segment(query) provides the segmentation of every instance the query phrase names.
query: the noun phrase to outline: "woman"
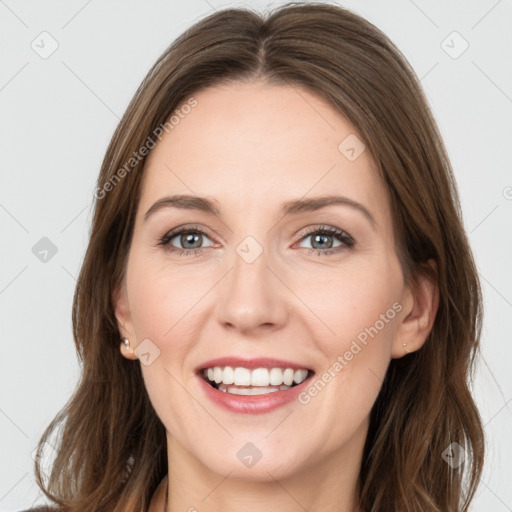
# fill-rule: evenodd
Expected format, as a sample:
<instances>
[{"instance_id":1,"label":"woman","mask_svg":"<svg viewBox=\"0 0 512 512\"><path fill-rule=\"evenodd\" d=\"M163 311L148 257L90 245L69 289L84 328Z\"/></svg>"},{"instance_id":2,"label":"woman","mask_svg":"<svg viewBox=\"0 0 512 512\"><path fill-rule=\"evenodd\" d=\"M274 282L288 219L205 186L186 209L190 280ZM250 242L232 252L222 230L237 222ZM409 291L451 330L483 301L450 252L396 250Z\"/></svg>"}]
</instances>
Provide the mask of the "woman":
<instances>
[{"instance_id":1,"label":"woman","mask_svg":"<svg viewBox=\"0 0 512 512\"><path fill-rule=\"evenodd\" d=\"M262 510L410 511L467 511L481 476L484 451L483 425L468 387L479 346L482 311L479 280L462 222L457 189L445 148L416 76L397 48L372 24L340 6L297 4L282 6L265 17L244 9L226 9L201 20L177 39L157 61L137 91L111 141L98 180L91 236L75 293L73 313L74 337L84 368L76 392L40 438L39 457L53 430L63 424L48 482L36 464L37 485L63 510L73 511Z\"/></svg>"}]
</instances>

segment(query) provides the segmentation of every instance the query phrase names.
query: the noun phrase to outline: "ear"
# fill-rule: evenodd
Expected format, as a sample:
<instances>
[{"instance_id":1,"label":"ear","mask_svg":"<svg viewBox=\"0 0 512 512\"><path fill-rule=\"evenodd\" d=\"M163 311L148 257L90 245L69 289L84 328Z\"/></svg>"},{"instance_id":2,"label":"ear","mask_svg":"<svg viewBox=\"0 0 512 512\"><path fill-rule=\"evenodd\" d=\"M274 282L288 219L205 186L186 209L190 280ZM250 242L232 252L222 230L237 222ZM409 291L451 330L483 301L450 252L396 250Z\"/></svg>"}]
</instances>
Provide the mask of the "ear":
<instances>
[{"instance_id":1,"label":"ear","mask_svg":"<svg viewBox=\"0 0 512 512\"><path fill-rule=\"evenodd\" d=\"M391 357L394 358L400 358L409 353L419 350L425 342L433 326L439 303L439 292L437 278L434 280L426 276L421 276L420 281L414 289L406 288L403 301L404 310L402 315L402 319L397 329L393 343ZM438 275L436 262L431 258L427 264L432 267L436 276Z\"/></svg>"},{"instance_id":2,"label":"ear","mask_svg":"<svg viewBox=\"0 0 512 512\"><path fill-rule=\"evenodd\" d=\"M112 299L115 314L120 335L121 335L120 348L122 355L129 359L138 359L133 352L136 342L135 335L127 294L127 290L124 281L116 285L113 292ZM126 337L130 342L130 348L126 347L123 341Z\"/></svg>"}]
</instances>

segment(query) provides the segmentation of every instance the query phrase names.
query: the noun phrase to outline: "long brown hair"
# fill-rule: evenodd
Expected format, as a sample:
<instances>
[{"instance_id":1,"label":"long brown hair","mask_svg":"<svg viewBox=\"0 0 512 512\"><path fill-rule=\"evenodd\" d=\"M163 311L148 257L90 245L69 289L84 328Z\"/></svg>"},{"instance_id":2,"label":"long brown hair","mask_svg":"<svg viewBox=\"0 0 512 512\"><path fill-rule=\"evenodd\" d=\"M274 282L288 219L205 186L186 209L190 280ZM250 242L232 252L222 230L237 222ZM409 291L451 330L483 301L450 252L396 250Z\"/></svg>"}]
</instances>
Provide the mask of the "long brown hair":
<instances>
[{"instance_id":1,"label":"long brown hair","mask_svg":"<svg viewBox=\"0 0 512 512\"><path fill-rule=\"evenodd\" d=\"M406 282L413 285L422 274L436 281L439 288L439 307L431 333L421 349L402 358L392 359L371 415L358 484L361 510L375 512L467 511L480 479L484 456L484 436L482 422L470 390L479 346L482 317L481 291L473 256L463 227L458 192L447 153L417 77L403 55L377 27L347 9L327 4L292 2L264 15L244 8L221 10L199 21L175 40L151 68L129 105L110 142L98 178L90 238L76 288L73 306L73 335L83 371L74 394L43 433L36 456L42 456L45 441L54 446L56 455L46 484L36 462L35 471L38 485L50 499L72 512L146 511L157 485L167 474L166 431L150 403L139 365L126 360L119 352L120 337L113 309L113 289L122 281L131 240L145 158L131 158L168 120L176 108L204 87L243 80L265 79L270 83L304 87L321 97L356 127L387 185L391 199L398 252ZM444 454L458 442L467 457L461 465L448 463ZM58 426L61 430L55 444L49 439ZM437 272L425 264L430 258L436 261Z\"/></svg>"}]
</instances>

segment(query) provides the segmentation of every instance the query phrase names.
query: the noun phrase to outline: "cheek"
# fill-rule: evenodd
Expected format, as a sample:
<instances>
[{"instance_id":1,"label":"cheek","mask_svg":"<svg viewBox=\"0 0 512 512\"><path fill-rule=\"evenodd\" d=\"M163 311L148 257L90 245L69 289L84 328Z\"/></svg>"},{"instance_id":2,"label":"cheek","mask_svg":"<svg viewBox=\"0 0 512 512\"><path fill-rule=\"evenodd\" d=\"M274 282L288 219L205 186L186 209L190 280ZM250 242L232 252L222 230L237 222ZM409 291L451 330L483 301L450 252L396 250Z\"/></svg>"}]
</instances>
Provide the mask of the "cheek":
<instances>
[{"instance_id":1,"label":"cheek","mask_svg":"<svg viewBox=\"0 0 512 512\"><path fill-rule=\"evenodd\" d=\"M331 267L323 269L307 280L304 279L296 283L299 296L307 298L306 303L314 315L317 326L315 333L323 333L319 339L323 339L329 346L336 350L348 349L351 341L359 338L364 343L365 336L370 337L369 330L373 334L372 338L388 339L392 337L394 320L397 312L393 305L401 295L401 279L397 267L392 263L376 257L365 259L360 258L338 268Z\"/></svg>"},{"instance_id":2,"label":"cheek","mask_svg":"<svg viewBox=\"0 0 512 512\"><path fill-rule=\"evenodd\" d=\"M134 261L132 276L128 291L132 299L131 304L131 312L138 339L146 337L154 339L156 343L166 345L173 340L184 339L182 334L187 332L189 338L191 333L191 319L194 315L194 306L205 292L206 283L189 271L185 272L178 268L155 268L139 259Z\"/></svg>"},{"instance_id":3,"label":"cheek","mask_svg":"<svg viewBox=\"0 0 512 512\"><path fill-rule=\"evenodd\" d=\"M194 306L205 291L197 290L201 280L191 278L173 269L158 269L141 265L138 272L132 271L129 293L132 298L131 311L138 342L148 337L158 348L159 356L150 366L141 365L145 386L154 410L169 431L174 433L185 432L193 417L192 412L198 413L188 394L183 392L183 385L188 386L190 378L188 360L197 336L198 326L194 316Z\"/></svg>"},{"instance_id":4,"label":"cheek","mask_svg":"<svg viewBox=\"0 0 512 512\"><path fill-rule=\"evenodd\" d=\"M325 356L325 364L317 376L319 384L312 383L302 396L301 401L306 407L310 416L323 419L323 424L330 427L323 434L325 447L337 447L341 440L348 441L351 435L359 429L367 417L377 397L389 364L393 338L398 324L398 316L401 306L395 299L400 296L396 283L400 283L399 279L392 280L390 273L374 271L369 272L344 272L343 279L329 279L328 297L317 290L308 295L312 300L308 305L317 312L323 323L329 327L322 330L323 334L319 335L318 320L315 316L309 330L315 332L317 347ZM313 321L317 327L313 329Z\"/></svg>"}]
</instances>

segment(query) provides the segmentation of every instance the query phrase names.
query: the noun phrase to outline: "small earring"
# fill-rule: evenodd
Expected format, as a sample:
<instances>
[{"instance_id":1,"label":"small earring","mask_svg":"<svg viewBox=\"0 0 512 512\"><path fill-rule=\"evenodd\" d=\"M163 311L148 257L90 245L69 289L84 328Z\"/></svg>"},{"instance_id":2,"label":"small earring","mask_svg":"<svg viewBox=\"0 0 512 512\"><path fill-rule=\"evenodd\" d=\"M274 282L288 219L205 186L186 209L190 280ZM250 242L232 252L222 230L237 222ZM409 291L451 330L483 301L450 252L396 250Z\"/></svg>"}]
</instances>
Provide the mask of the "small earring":
<instances>
[{"instance_id":1,"label":"small earring","mask_svg":"<svg viewBox=\"0 0 512 512\"><path fill-rule=\"evenodd\" d=\"M403 345L405 352L409 353L405 348L407 344L405 342Z\"/></svg>"},{"instance_id":2,"label":"small earring","mask_svg":"<svg viewBox=\"0 0 512 512\"><path fill-rule=\"evenodd\" d=\"M127 351L130 355L130 359L134 358L135 355L130 347L130 343L128 338L123 338L122 340L121 349L122 347L123 343Z\"/></svg>"}]
</instances>

